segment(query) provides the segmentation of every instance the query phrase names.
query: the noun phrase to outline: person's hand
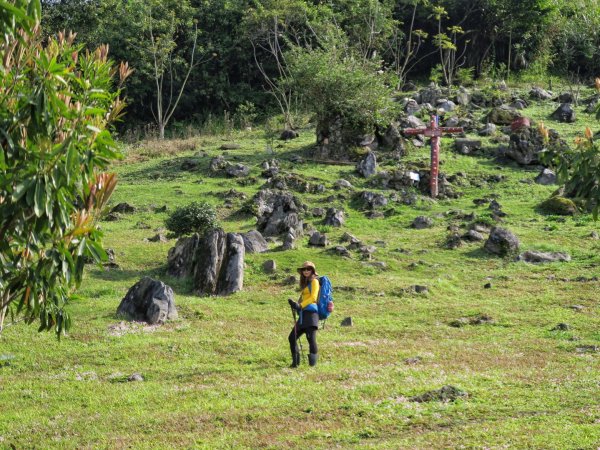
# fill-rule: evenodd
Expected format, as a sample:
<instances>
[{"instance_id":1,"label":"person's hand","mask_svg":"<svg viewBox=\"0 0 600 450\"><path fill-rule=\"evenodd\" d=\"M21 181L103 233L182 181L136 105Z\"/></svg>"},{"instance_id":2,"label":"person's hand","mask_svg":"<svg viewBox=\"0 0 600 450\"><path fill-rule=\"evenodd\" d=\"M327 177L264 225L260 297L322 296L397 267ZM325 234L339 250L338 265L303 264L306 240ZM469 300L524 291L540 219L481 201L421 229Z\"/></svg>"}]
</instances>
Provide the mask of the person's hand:
<instances>
[{"instance_id":1,"label":"person's hand","mask_svg":"<svg viewBox=\"0 0 600 450\"><path fill-rule=\"evenodd\" d=\"M288 302L290 306L293 310L298 311L300 309L299 305L293 300L294 299L288 298Z\"/></svg>"}]
</instances>

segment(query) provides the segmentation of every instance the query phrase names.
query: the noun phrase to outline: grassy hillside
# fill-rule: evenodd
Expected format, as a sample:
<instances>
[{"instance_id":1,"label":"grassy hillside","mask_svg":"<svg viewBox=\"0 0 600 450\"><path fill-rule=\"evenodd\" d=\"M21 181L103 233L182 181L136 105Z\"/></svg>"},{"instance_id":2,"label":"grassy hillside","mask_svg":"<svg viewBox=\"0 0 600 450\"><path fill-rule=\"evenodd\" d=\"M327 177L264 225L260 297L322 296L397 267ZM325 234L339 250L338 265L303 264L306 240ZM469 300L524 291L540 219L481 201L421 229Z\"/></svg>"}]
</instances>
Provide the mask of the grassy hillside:
<instances>
[{"instance_id":1,"label":"grassy hillside","mask_svg":"<svg viewBox=\"0 0 600 450\"><path fill-rule=\"evenodd\" d=\"M114 222L102 222L106 246L115 249L119 270L90 266L77 299L71 305L75 328L61 341L20 322L6 328L0 338L0 448L487 448L596 449L600 444L600 406L599 375L600 317L598 313L600 242L589 236L599 226L588 216L562 217L545 215L536 207L557 188L529 183L539 171L499 162L493 156L496 145L485 139L486 153L480 157L455 154L451 138L443 138L441 171L447 175L466 174L455 188L464 194L459 199L432 201L423 197L412 207L392 201L383 209L386 217L369 220L347 192L331 188L338 178L348 179L360 191L380 191L355 175L352 166L290 162L292 155L306 156L314 140L314 131L307 128L295 142L283 143L268 155L261 132L247 132L228 137L204 137L127 147L125 161L116 166L120 181L112 203L127 201L139 210ZM283 171L320 180L328 190L321 194L298 194L309 207L337 205L346 211L346 224L340 230L323 226L318 219L306 218L336 246L344 231L377 248L372 261L337 256L327 249L309 247L307 235L299 239L297 250L282 252L274 242L269 253L247 255L244 291L224 299L192 296L189 284L165 275L167 251L177 242L145 242L163 226L168 213L154 211L165 204L168 210L202 199L216 206L225 231L247 231L255 228L255 218L239 212L245 200L234 200L232 208L223 207L223 193L233 188L251 198L264 182L259 163L272 157L280 160ZM283 282L307 258L333 280L336 311L319 334L320 356L318 367L291 369L287 338L293 319L286 298L297 296L296 288ZM535 265L489 256L477 242L450 251L443 246L452 224L464 232L472 221L459 218L469 213L489 222L488 202L477 207L474 198L495 198L507 214L501 224L519 236L522 250L568 251L572 262ZM122 321L114 315L128 288L147 274L173 286L180 318L161 327ZM249 165L255 181L245 185L224 177L207 175L210 158L221 154ZM560 125L546 119L555 104L533 104L524 114L558 129L570 143L586 124L597 127L592 115L583 114L575 125ZM409 398L446 385L455 386L469 395L452 402L413 402ZM428 162L429 148L411 149L404 163ZM420 214L433 218L435 226L422 231L409 226ZM273 276L263 273L262 262L274 258L278 270ZM218 148L225 142L236 142L242 147L224 152ZM195 170L181 170L183 161L197 162ZM415 294L413 285L426 285L428 293ZM324 198L342 192L348 198L331 201ZM339 325L344 317L353 317L353 327ZM559 322L569 324L568 330L551 331ZM145 381L126 381L136 371ZM455 327L452 322L463 318L464 326Z\"/></svg>"}]
</instances>

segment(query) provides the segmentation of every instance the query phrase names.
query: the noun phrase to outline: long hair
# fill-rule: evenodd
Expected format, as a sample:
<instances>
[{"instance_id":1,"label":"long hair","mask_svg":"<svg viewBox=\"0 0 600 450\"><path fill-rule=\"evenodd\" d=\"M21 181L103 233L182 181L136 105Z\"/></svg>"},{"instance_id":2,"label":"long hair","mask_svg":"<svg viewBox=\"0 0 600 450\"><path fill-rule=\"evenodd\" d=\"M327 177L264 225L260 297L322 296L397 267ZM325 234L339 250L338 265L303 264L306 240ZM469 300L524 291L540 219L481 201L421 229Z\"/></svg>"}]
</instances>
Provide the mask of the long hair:
<instances>
[{"instance_id":1,"label":"long hair","mask_svg":"<svg viewBox=\"0 0 600 450\"><path fill-rule=\"evenodd\" d=\"M310 282L312 282L312 280L316 278L315 270L311 269L311 274L309 277L305 277L303 273L304 272L301 272L299 286L300 284L300 290L302 290L306 287L307 287Z\"/></svg>"}]
</instances>

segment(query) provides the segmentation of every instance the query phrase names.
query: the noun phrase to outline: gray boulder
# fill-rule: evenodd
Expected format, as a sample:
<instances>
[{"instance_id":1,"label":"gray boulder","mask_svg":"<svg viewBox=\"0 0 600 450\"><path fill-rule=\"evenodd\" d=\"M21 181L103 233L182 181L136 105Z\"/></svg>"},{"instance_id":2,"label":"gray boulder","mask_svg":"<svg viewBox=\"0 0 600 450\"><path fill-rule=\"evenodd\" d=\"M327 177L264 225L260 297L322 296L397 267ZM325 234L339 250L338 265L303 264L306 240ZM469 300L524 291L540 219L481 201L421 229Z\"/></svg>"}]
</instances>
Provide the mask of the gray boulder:
<instances>
[{"instance_id":1,"label":"gray boulder","mask_svg":"<svg viewBox=\"0 0 600 450\"><path fill-rule=\"evenodd\" d=\"M419 92L419 103L427 103L436 104L438 99L442 97L442 92L441 88L436 85L435 83L431 83L428 87L424 89Z\"/></svg>"},{"instance_id":2,"label":"gray boulder","mask_svg":"<svg viewBox=\"0 0 600 450\"><path fill-rule=\"evenodd\" d=\"M212 159L209 164L209 168L210 172L216 173L226 168L229 164L223 156L217 156Z\"/></svg>"},{"instance_id":3,"label":"gray boulder","mask_svg":"<svg viewBox=\"0 0 600 450\"><path fill-rule=\"evenodd\" d=\"M418 104L416 100L412 99L407 99L404 107L404 111L409 115L413 115L416 114L421 111L422 107Z\"/></svg>"},{"instance_id":4,"label":"gray boulder","mask_svg":"<svg viewBox=\"0 0 600 450\"><path fill-rule=\"evenodd\" d=\"M136 212L137 209L132 205L129 204L125 202L123 202L118 204L111 209L109 213L114 214L127 214Z\"/></svg>"},{"instance_id":5,"label":"gray boulder","mask_svg":"<svg viewBox=\"0 0 600 450\"><path fill-rule=\"evenodd\" d=\"M486 124L486 126L478 130L478 134L481 136L491 136L495 134L497 130L497 126L492 123L488 123L490 124Z\"/></svg>"},{"instance_id":6,"label":"gray boulder","mask_svg":"<svg viewBox=\"0 0 600 450\"><path fill-rule=\"evenodd\" d=\"M576 121L576 115L575 111L570 103L563 103L551 114L551 118L560 122L567 123L571 123Z\"/></svg>"},{"instance_id":7,"label":"gray boulder","mask_svg":"<svg viewBox=\"0 0 600 450\"><path fill-rule=\"evenodd\" d=\"M432 219L428 217L424 216L417 216L413 221L411 225L412 228L419 229L431 228L432 227L434 223Z\"/></svg>"},{"instance_id":8,"label":"gray boulder","mask_svg":"<svg viewBox=\"0 0 600 450\"><path fill-rule=\"evenodd\" d=\"M370 177L376 174L377 170L377 160L374 152L369 151L365 157L357 164L356 169L359 174L366 178Z\"/></svg>"},{"instance_id":9,"label":"gray boulder","mask_svg":"<svg viewBox=\"0 0 600 450\"><path fill-rule=\"evenodd\" d=\"M387 149L394 152L398 152L401 156L405 151L404 141L398 127L398 124L392 122L388 127L385 133L382 137L382 145Z\"/></svg>"},{"instance_id":10,"label":"gray boulder","mask_svg":"<svg viewBox=\"0 0 600 450\"><path fill-rule=\"evenodd\" d=\"M194 291L201 295L228 295L243 288L245 246L242 236L234 233L225 233L221 228L210 232L202 238L197 234L187 238L183 238L178 241L175 247L169 250L167 268L169 274L178 278L191 277Z\"/></svg>"},{"instance_id":11,"label":"gray boulder","mask_svg":"<svg viewBox=\"0 0 600 450\"><path fill-rule=\"evenodd\" d=\"M513 233L508 230L498 227L494 227L491 231L489 237L484 246L484 249L488 252L502 257L516 255L519 249L519 240Z\"/></svg>"},{"instance_id":12,"label":"gray boulder","mask_svg":"<svg viewBox=\"0 0 600 450\"><path fill-rule=\"evenodd\" d=\"M547 168L544 168L535 178L535 182L538 184L545 185L549 185L556 184L557 180L556 174L551 170Z\"/></svg>"},{"instance_id":13,"label":"gray boulder","mask_svg":"<svg viewBox=\"0 0 600 450\"><path fill-rule=\"evenodd\" d=\"M130 288L126 295L122 300L117 310L117 315L127 318L129 320L142 321L152 324L162 324L168 320L176 319L178 316L175 305L173 290L162 282L153 279L149 277L144 277L140 281Z\"/></svg>"},{"instance_id":14,"label":"gray boulder","mask_svg":"<svg viewBox=\"0 0 600 450\"><path fill-rule=\"evenodd\" d=\"M509 125L516 119L522 117L521 113L515 109L507 105L503 105L494 108L487 114L487 122L499 125Z\"/></svg>"},{"instance_id":15,"label":"gray boulder","mask_svg":"<svg viewBox=\"0 0 600 450\"><path fill-rule=\"evenodd\" d=\"M475 153L482 149L482 144L481 140L478 140L466 138L458 138L454 140L455 148L460 154L467 155Z\"/></svg>"},{"instance_id":16,"label":"gray boulder","mask_svg":"<svg viewBox=\"0 0 600 450\"><path fill-rule=\"evenodd\" d=\"M518 260L530 263L538 263L561 262L567 262L571 261L571 257L569 254L562 252L547 252L535 251L529 250L518 256Z\"/></svg>"},{"instance_id":17,"label":"gray boulder","mask_svg":"<svg viewBox=\"0 0 600 450\"><path fill-rule=\"evenodd\" d=\"M245 177L249 175L250 169L246 166L242 164L236 163L238 164L232 164L228 165L225 169L225 173L230 177L236 178L240 178Z\"/></svg>"},{"instance_id":18,"label":"gray boulder","mask_svg":"<svg viewBox=\"0 0 600 450\"><path fill-rule=\"evenodd\" d=\"M360 198L364 204L365 203L368 208L372 209L385 206L388 204L388 200L383 194L366 191L362 191Z\"/></svg>"},{"instance_id":19,"label":"gray boulder","mask_svg":"<svg viewBox=\"0 0 600 450\"><path fill-rule=\"evenodd\" d=\"M280 192L274 191L267 189L263 189L256 194L253 200L254 204L254 211L257 218L257 229L264 236L277 236L287 232L291 228L297 236L302 233L303 223L300 217L302 206L301 202L292 194L286 191Z\"/></svg>"},{"instance_id":20,"label":"gray boulder","mask_svg":"<svg viewBox=\"0 0 600 450\"><path fill-rule=\"evenodd\" d=\"M329 243L327 238L325 234L322 234L318 231L316 231L311 234L309 241L309 245L314 246L326 247Z\"/></svg>"},{"instance_id":21,"label":"gray boulder","mask_svg":"<svg viewBox=\"0 0 600 450\"><path fill-rule=\"evenodd\" d=\"M341 227L345 222L344 212L335 208L328 208L324 222L325 225L336 227Z\"/></svg>"},{"instance_id":22,"label":"gray boulder","mask_svg":"<svg viewBox=\"0 0 600 450\"><path fill-rule=\"evenodd\" d=\"M529 93L530 97L539 100L548 100L553 98L554 94L550 92L538 87L535 87L531 89Z\"/></svg>"},{"instance_id":23,"label":"gray boulder","mask_svg":"<svg viewBox=\"0 0 600 450\"><path fill-rule=\"evenodd\" d=\"M297 131L293 130L285 130L281 133L280 137L280 140L285 140L285 141L298 138L299 137L299 133Z\"/></svg>"},{"instance_id":24,"label":"gray boulder","mask_svg":"<svg viewBox=\"0 0 600 450\"><path fill-rule=\"evenodd\" d=\"M264 238L261 233L256 230L253 230L246 233L241 234L242 238L244 242L245 252L250 254L251 253L262 253L268 251L268 243Z\"/></svg>"}]
</instances>

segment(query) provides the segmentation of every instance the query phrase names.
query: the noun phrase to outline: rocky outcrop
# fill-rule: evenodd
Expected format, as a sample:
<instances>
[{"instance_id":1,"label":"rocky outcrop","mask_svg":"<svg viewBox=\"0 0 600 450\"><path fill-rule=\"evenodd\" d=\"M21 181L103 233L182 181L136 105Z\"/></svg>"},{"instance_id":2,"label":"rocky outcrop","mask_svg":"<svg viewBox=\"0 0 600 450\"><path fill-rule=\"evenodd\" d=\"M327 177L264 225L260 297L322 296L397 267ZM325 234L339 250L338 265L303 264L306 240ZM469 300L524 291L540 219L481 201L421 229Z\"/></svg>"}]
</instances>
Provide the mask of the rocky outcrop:
<instances>
[{"instance_id":1,"label":"rocky outcrop","mask_svg":"<svg viewBox=\"0 0 600 450\"><path fill-rule=\"evenodd\" d=\"M180 278L191 277L194 291L200 295L228 295L243 289L245 245L241 235L234 233L225 233L222 229L217 229L201 237L197 234L190 237L180 239L175 246L169 250L167 270L170 275Z\"/></svg>"},{"instance_id":2,"label":"rocky outcrop","mask_svg":"<svg viewBox=\"0 0 600 450\"><path fill-rule=\"evenodd\" d=\"M289 192L284 191L280 192L267 189L263 189L254 196L252 208L253 212L257 217L257 229L264 236L277 236L286 233L291 229L296 236L302 234L303 223L300 217L303 207L301 203L294 195Z\"/></svg>"}]
</instances>

